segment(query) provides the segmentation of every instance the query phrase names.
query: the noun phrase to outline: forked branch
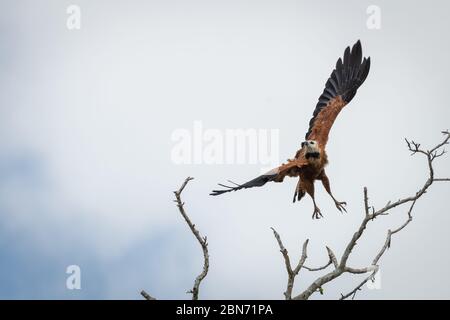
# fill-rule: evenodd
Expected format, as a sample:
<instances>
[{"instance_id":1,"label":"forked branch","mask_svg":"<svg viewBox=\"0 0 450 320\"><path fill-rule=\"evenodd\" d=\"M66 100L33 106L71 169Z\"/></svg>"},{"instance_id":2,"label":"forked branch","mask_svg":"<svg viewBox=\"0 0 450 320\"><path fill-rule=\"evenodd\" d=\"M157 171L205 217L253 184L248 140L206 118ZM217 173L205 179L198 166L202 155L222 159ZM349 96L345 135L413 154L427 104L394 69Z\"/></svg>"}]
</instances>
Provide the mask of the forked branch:
<instances>
[{"instance_id":1,"label":"forked branch","mask_svg":"<svg viewBox=\"0 0 450 320\"><path fill-rule=\"evenodd\" d=\"M413 195L394 202L390 201L382 208L377 210L369 205L368 189L364 186L364 217L358 229L353 235L346 247L339 262L333 252L327 246L328 254L330 259L329 263L320 268L310 268L303 266L306 259L306 246L308 241L305 242L303 253L299 263L300 268L293 270L290 266L290 259L287 251L282 244L279 234L274 229L274 234L284 258L288 274L288 287L285 294L286 299L309 299L311 295L317 292L323 292L322 286L332 281L345 273L358 274L371 273L367 277L352 290L346 294L341 294L340 299L354 298L357 292L370 280L374 278L379 269L378 263L381 258L390 247L393 235L404 229L413 219L412 212L417 200L423 196L435 181L446 182L450 181L450 178L434 178L434 172L433 161L447 153L443 147L449 143L450 135L449 131L443 131L444 137L443 141L438 144L430 150L424 150L419 143L405 139L408 148L412 155L421 154L426 157L428 169L428 177L423 186ZM361 268L355 268L347 266L347 262L358 241L363 234L369 223L379 216L389 215L391 209L404 205L407 203L411 203L407 212L407 218L405 222L395 229L387 231L386 238L381 248L377 253L369 266ZM296 296L292 297L292 290L295 277L301 268L312 271L322 270L333 263L335 269L318 278L314 281L302 292Z\"/></svg>"}]
</instances>

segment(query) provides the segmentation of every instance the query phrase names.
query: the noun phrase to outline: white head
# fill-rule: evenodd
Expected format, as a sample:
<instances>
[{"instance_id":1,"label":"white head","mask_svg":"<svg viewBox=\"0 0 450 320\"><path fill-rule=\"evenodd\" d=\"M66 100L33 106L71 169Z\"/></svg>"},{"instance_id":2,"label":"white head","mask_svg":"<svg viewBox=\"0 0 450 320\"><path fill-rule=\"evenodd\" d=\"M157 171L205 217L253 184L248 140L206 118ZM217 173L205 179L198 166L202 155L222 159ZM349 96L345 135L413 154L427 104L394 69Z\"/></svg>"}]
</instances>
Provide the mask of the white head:
<instances>
[{"instance_id":1,"label":"white head","mask_svg":"<svg viewBox=\"0 0 450 320\"><path fill-rule=\"evenodd\" d=\"M304 142L302 142L302 148L305 148L306 153L316 153L320 152L319 147L317 141L313 140L307 140Z\"/></svg>"}]
</instances>

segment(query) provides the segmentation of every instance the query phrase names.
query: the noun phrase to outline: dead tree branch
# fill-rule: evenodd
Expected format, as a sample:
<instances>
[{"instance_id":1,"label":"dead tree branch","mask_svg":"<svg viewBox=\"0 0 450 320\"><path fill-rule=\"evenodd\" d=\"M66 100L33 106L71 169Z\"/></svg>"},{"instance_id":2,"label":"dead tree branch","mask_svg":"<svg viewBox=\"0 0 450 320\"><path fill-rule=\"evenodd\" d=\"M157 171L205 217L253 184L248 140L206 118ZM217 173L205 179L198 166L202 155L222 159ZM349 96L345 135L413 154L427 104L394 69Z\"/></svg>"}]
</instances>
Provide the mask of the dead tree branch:
<instances>
[{"instance_id":1,"label":"dead tree branch","mask_svg":"<svg viewBox=\"0 0 450 320\"><path fill-rule=\"evenodd\" d=\"M144 290L143 290L139 293L147 300L155 300L157 299L151 296Z\"/></svg>"},{"instance_id":2,"label":"dead tree branch","mask_svg":"<svg viewBox=\"0 0 450 320\"><path fill-rule=\"evenodd\" d=\"M304 264L306 260L307 256L307 246L309 241L308 239L304 242L302 250L302 255L297 265L293 270L292 268L290 260L287 249L285 248L279 235L275 229L271 228L277 241L284 259L286 268L288 275L287 289L284 294L286 300L290 300L292 297L292 292L295 278Z\"/></svg>"},{"instance_id":3,"label":"dead tree branch","mask_svg":"<svg viewBox=\"0 0 450 320\"><path fill-rule=\"evenodd\" d=\"M306 248L308 240L305 242L302 257L296 269L292 270L288 253L282 244L279 234L273 230L283 255L288 273L288 288L285 294L286 299L296 299L303 300L308 299L316 292L322 292L322 286L332 281L345 273L358 274L370 273L371 274L347 294L341 294L341 299L354 298L356 294L362 287L368 281L374 278L379 269L378 262L384 254L390 247L393 235L404 229L412 220L412 212L417 200L423 196L434 182L439 181L450 181L450 178L435 178L434 174L433 161L445 154L447 152L442 148L449 143L450 135L449 131L443 131L444 137L443 141L431 149L427 150L422 149L419 143L405 139L408 148L412 155L421 154L426 157L428 169L428 177L423 186L413 195L394 202L390 201L382 208L377 210L369 206L368 190L364 186L364 207L365 215L358 229L353 235L346 247L339 262L333 252L327 247L329 258L329 263L320 268L310 268L303 266L306 259ZM410 202L411 204L407 212L407 218L403 224L394 230L389 229L384 243L369 266L362 268L355 268L347 266L347 262L358 241L363 234L369 223L378 217L388 215L392 209L403 205ZM292 297L292 290L295 277L301 268L311 271L316 271L323 270L331 264L335 265L333 270L315 280L302 292L296 296Z\"/></svg>"},{"instance_id":4,"label":"dead tree branch","mask_svg":"<svg viewBox=\"0 0 450 320\"><path fill-rule=\"evenodd\" d=\"M198 300L199 290L200 285L202 281L207 275L209 268L209 257L207 237L202 237L199 232L191 221L184 208L185 203L182 201L181 196L182 193L189 181L193 180L194 178L188 176L177 191L174 191L175 197L176 199L174 200L181 214L188 225L191 231L194 235L202 248L204 260L203 269L201 273L197 276L194 282L193 288L187 292L192 294L192 300ZM145 299L150 300L156 300L143 290L141 294Z\"/></svg>"},{"instance_id":5,"label":"dead tree branch","mask_svg":"<svg viewBox=\"0 0 450 320\"><path fill-rule=\"evenodd\" d=\"M184 209L184 203L181 199L181 194L184 189L190 180L194 180L192 177L188 177L184 182L178 191L174 191L175 196L176 198L175 202L176 202L180 212L183 217L194 235L198 241L201 246L203 253L204 259L204 263L202 272L196 277L193 288L188 292L192 294L192 300L198 300L199 288L201 282L206 276L208 272L209 268L209 257L208 248L207 237L202 237L199 232L195 227L186 213Z\"/></svg>"}]
</instances>

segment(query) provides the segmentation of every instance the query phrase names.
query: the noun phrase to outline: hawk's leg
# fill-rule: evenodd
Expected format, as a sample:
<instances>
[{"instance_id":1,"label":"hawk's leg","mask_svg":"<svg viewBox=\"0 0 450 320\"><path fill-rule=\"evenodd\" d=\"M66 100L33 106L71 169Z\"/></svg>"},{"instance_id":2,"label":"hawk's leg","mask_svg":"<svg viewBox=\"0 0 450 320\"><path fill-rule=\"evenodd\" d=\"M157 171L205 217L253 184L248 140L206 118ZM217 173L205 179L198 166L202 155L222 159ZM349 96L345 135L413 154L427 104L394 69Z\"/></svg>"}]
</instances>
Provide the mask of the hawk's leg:
<instances>
[{"instance_id":1,"label":"hawk's leg","mask_svg":"<svg viewBox=\"0 0 450 320\"><path fill-rule=\"evenodd\" d=\"M293 199L294 204L297 201L295 200L300 201L302 199L305 194L305 192L303 188L301 186L301 179L299 178L295 191Z\"/></svg>"},{"instance_id":2,"label":"hawk's leg","mask_svg":"<svg viewBox=\"0 0 450 320\"><path fill-rule=\"evenodd\" d=\"M300 184L300 188L306 191L311 197L313 201L314 207L313 215L312 216L313 219L318 219L322 217L323 217L320 210L317 206L315 201L314 192L314 183L308 180L303 180Z\"/></svg>"},{"instance_id":3,"label":"hawk's leg","mask_svg":"<svg viewBox=\"0 0 450 320\"><path fill-rule=\"evenodd\" d=\"M324 187L329 194L332 198L337 208L340 212L347 212L345 208L346 204L346 202L340 202L337 200L336 200L331 191L329 180L326 174L325 173L323 170L319 177L320 181L321 180Z\"/></svg>"},{"instance_id":4,"label":"hawk's leg","mask_svg":"<svg viewBox=\"0 0 450 320\"><path fill-rule=\"evenodd\" d=\"M320 210L317 206L315 202L315 200L313 197L314 209L312 217L314 219L319 219L324 216L322 215Z\"/></svg>"}]
</instances>

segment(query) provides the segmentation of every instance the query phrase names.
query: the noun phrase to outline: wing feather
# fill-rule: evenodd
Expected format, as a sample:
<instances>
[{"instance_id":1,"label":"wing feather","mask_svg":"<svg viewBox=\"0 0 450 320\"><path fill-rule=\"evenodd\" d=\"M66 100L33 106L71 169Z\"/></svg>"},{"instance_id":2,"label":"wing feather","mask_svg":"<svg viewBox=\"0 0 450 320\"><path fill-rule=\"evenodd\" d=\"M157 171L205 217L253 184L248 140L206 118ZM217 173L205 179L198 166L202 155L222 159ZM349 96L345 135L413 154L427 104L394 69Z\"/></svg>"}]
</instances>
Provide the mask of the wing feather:
<instances>
[{"instance_id":1,"label":"wing feather","mask_svg":"<svg viewBox=\"0 0 450 320\"><path fill-rule=\"evenodd\" d=\"M326 83L325 88L321 96L320 96L312 117L309 123L309 129L305 136L305 140L317 140L321 148L324 148L328 140L329 132L335 120L342 108L352 100L361 84L365 81L370 69L370 58L363 58L361 44L359 40L351 47L347 47L344 52L343 59L339 58L336 63L336 66Z\"/></svg>"},{"instance_id":2,"label":"wing feather","mask_svg":"<svg viewBox=\"0 0 450 320\"><path fill-rule=\"evenodd\" d=\"M290 160L285 164L273 169L268 172L253 179L245 183L241 184L237 184L230 181L234 186L230 186L222 184L218 184L225 189L218 190L214 190L209 194L214 196L223 194L224 193L249 188L256 187L260 187L271 181L276 182L282 182L286 176L294 177L298 176L302 167L308 164L308 163L304 157L303 158Z\"/></svg>"}]
</instances>

